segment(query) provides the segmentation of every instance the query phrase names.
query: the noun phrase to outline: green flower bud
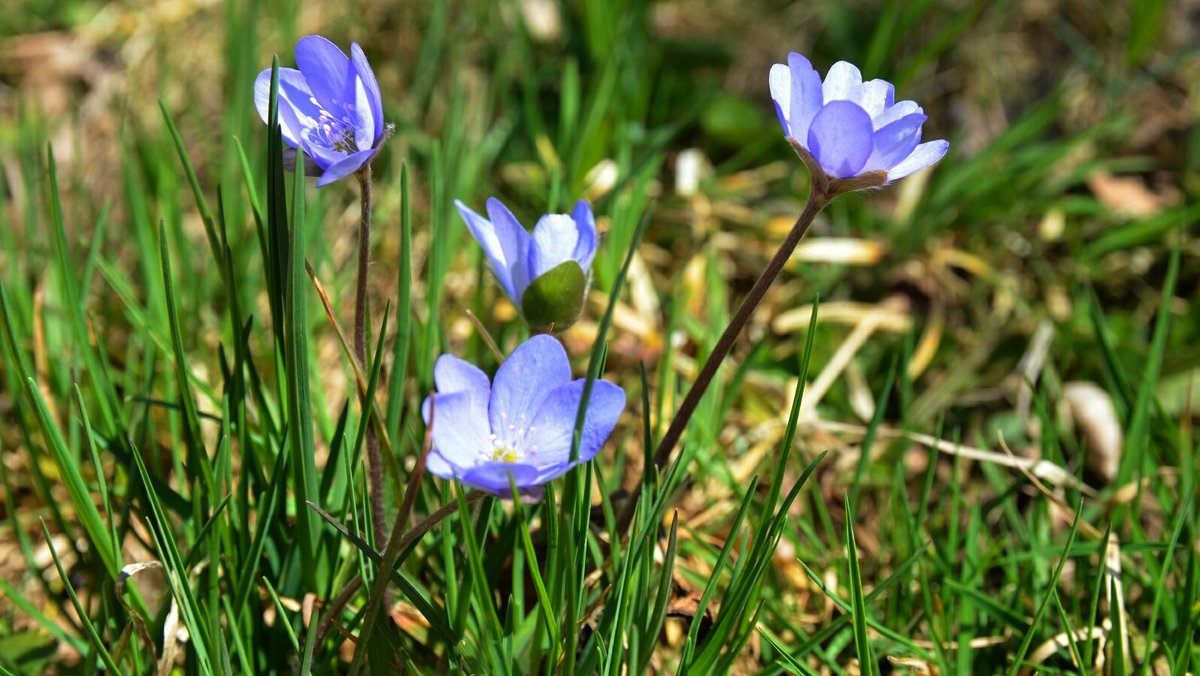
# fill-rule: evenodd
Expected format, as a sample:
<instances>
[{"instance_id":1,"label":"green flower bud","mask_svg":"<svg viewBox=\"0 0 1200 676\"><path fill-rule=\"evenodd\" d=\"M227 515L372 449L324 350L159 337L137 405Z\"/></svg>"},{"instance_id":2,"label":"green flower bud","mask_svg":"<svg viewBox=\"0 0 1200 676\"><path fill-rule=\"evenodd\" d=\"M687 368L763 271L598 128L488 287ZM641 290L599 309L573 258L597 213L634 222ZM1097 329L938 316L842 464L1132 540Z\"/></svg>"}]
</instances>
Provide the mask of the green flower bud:
<instances>
[{"instance_id":1,"label":"green flower bud","mask_svg":"<svg viewBox=\"0 0 1200 676\"><path fill-rule=\"evenodd\" d=\"M532 281L526 289L521 300L522 311L529 326L536 331L562 331L574 324L581 314L588 285L588 280L581 266L575 260L568 260L554 267Z\"/></svg>"}]
</instances>

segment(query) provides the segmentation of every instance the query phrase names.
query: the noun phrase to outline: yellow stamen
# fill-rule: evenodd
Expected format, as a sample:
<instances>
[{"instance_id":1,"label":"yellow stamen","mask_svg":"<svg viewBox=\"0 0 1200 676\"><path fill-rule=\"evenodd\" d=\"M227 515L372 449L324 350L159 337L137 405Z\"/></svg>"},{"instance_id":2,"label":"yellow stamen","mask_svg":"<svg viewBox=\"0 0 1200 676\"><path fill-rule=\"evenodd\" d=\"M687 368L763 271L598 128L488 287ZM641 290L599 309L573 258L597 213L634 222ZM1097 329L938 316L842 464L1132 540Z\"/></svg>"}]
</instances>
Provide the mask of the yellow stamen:
<instances>
[{"instance_id":1,"label":"yellow stamen","mask_svg":"<svg viewBox=\"0 0 1200 676\"><path fill-rule=\"evenodd\" d=\"M493 461L516 462L518 458L516 451L506 445L501 445L494 449L493 454Z\"/></svg>"}]
</instances>

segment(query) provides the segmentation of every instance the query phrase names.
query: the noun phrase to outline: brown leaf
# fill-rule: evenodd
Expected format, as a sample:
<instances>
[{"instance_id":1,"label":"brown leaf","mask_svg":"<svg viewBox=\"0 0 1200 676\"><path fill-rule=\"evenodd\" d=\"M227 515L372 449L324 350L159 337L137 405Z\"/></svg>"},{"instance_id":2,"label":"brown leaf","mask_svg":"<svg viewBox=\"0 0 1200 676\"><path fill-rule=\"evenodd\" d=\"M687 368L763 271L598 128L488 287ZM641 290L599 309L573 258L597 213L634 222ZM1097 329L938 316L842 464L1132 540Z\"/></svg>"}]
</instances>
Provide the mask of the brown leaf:
<instances>
[{"instance_id":1,"label":"brown leaf","mask_svg":"<svg viewBox=\"0 0 1200 676\"><path fill-rule=\"evenodd\" d=\"M1176 201L1176 195L1166 191L1158 192L1152 191L1141 178L1129 176L1114 176L1098 171L1087 179L1087 184L1099 202L1121 215L1136 218L1151 216L1158 213Z\"/></svg>"},{"instance_id":2,"label":"brown leaf","mask_svg":"<svg viewBox=\"0 0 1200 676\"><path fill-rule=\"evenodd\" d=\"M1085 466L1109 483L1116 477L1123 446L1123 432L1112 400L1107 392L1093 382L1077 381L1066 383L1063 388L1063 398L1067 405L1073 423L1077 430L1082 433L1086 442Z\"/></svg>"}]
</instances>

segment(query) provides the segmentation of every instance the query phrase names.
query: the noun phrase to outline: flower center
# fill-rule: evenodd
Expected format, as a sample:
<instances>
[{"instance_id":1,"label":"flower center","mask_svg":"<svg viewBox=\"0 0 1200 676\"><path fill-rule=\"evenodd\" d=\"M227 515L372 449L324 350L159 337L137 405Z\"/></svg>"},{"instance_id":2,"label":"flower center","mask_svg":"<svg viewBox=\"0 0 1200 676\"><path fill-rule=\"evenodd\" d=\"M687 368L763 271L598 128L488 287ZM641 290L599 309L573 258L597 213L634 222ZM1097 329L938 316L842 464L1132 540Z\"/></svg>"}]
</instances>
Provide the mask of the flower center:
<instances>
[{"instance_id":1,"label":"flower center","mask_svg":"<svg viewBox=\"0 0 1200 676\"><path fill-rule=\"evenodd\" d=\"M516 461L519 458L517 450L503 443L494 442L495 446L492 453L492 461L499 461L511 463Z\"/></svg>"},{"instance_id":2,"label":"flower center","mask_svg":"<svg viewBox=\"0 0 1200 676\"><path fill-rule=\"evenodd\" d=\"M340 105L342 114L340 118L324 108L320 108L320 118L314 121L316 125L307 130L307 139L310 143L342 153L348 154L358 151L357 143L355 139L355 125L360 121L354 104L341 102L334 100L335 105ZM316 103L315 97L311 100Z\"/></svg>"},{"instance_id":3,"label":"flower center","mask_svg":"<svg viewBox=\"0 0 1200 676\"><path fill-rule=\"evenodd\" d=\"M509 422L507 414L501 413L502 424L498 430L488 436L492 446L490 450L490 461L512 463L525 461L527 457L535 456L537 452L537 444L527 444L527 436L537 431L535 427L527 425L524 415L519 416L519 420L515 424Z\"/></svg>"}]
</instances>

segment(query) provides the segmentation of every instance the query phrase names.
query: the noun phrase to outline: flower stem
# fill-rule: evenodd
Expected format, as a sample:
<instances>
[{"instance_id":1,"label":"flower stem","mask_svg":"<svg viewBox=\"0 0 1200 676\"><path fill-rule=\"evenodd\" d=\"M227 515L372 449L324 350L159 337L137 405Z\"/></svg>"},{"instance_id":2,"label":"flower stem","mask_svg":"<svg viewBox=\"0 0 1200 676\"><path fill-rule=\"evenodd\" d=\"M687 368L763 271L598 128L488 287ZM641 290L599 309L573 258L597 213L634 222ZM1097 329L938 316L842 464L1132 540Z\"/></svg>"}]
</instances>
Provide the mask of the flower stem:
<instances>
[{"instance_id":1,"label":"flower stem","mask_svg":"<svg viewBox=\"0 0 1200 676\"><path fill-rule=\"evenodd\" d=\"M737 338L798 245L817 215L833 197L815 183L804 208L790 232L739 306L702 367L665 434L659 443L653 457L653 464L660 469L664 467L720 366L728 356ZM619 530L626 530L631 522L640 491L634 491L624 507L619 520Z\"/></svg>"},{"instance_id":2,"label":"flower stem","mask_svg":"<svg viewBox=\"0 0 1200 676\"><path fill-rule=\"evenodd\" d=\"M371 372L366 356L366 330L368 306L368 280L372 215L372 197L371 166L368 162L358 173L361 189L361 209L353 342L355 355L365 372ZM384 548L387 536L384 506L385 501L382 465L377 437L372 426L367 425L365 436L374 539L376 547ZM372 406L364 398L362 408L364 416L371 415Z\"/></svg>"}]
</instances>

